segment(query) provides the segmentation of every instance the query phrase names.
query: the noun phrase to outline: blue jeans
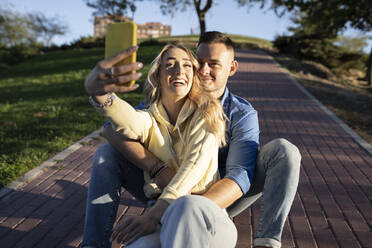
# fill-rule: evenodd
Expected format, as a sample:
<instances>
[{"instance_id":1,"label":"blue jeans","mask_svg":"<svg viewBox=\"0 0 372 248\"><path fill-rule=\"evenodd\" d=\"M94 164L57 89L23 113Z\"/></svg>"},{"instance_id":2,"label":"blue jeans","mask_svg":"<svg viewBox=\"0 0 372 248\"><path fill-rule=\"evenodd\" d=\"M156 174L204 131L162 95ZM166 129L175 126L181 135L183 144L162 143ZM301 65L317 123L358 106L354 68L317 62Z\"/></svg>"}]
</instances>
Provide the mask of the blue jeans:
<instances>
[{"instance_id":1,"label":"blue jeans","mask_svg":"<svg viewBox=\"0 0 372 248\"><path fill-rule=\"evenodd\" d=\"M285 221L288 215L297 190L299 179L301 156L297 147L285 139L275 139L263 146L258 155L255 173L252 185L248 193L228 208L229 215L233 217L253 204L258 198L262 196L260 214L258 227L254 241L254 246L261 246L278 248L281 247L281 237Z\"/></svg>"},{"instance_id":2,"label":"blue jeans","mask_svg":"<svg viewBox=\"0 0 372 248\"><path fill-rule=\"evenodd\" d=\"M133 165L124 158L114 147L109 144L104 144L97 149L93 160L90 180L88 190L86 209L85 224L82 247L86 246L100 248L112 247L109 240L116 217L118 206L119 206L121 187L123 187L144 204L148 201L142 189L144 184L144 180L143 171Z\"/></svg>"},{"instance_id":3,"label":"blue jeans","mask_svg":"<svg viewBox=\"0 0 372 248\"><path fill-rule=\"evenodd\" d=\"M164 214L161 220L161 224L156 232L142 237L130 245L125 248L180 248L184 247L201 248L234 248L237 241L237 231L233 222L229 217L227 212L223 210L214 202L205 197L198 195L189 195L178 198L170 205Z\"/></svg>"},{"instance_id":4,"label":"blue jeans","mask_svg":"<svg viewBox=\"0 0 372 248\"><path fill-rule=\"evenodd\" d=\"M298 185L301 156L297 148L292 144L284 139L276 139L263 146L258 156L256 170L252 186L248 193L226 210L231 217L236 215L251 205L262 195L260 220L254 242L254 246L280 247L282 230L292 204ZM121 186L124 187L138 199L143 202L147 201L142 189L144 183L142 171L128 162L124 157L109 144L104 144L96 152L92 167L91 178L88 191L84 236L82 246L103 247L110 247L109 239L118 208ZM193 226L189 236L185 236L184 230L181 235L166 233L167 240L172 240L166 244L162 243L162 247L177 247L176 244L186 244L182 246L187 247L186 243L177 239L189 240L195 234L203 233L200 228L211 225L208 223L195 226L191 223L200 223L200 219L196 220L191 217L197 218L198 214L190 214L190 212L206 212L210 215L214 215L215 211L206 211L203 207L209 199L201 200L197 197L185 197L189 199L185 202L184 197L175 201L167 210L162 219L162 229L156 234L142 239L134 243L129 247L143 247L135 244L148 240L152 247L160 247L160 242L157 246L155 240L160 241L163 230L183 230L187 227ZM214 235L198 235L200 239L206 238L210 244L215 244L216 240L220 237L219 232L214 232ZM233 240L236 230L234 226L223 224L225 229L230 226L229 231L224 231L221 235L229 234ZM180 208L171 206L181 206L185 209L194 209L191 211L176 211ZM198 204L192 204L195 198ZM218 226L212 230L221 230ZM204 214L203 221L208 221ZM225 214L227 224L229 217ZM181 219L180 214L186 216ZM200 240L201 244L206 240Z\"/></svg>"}]
</instances>

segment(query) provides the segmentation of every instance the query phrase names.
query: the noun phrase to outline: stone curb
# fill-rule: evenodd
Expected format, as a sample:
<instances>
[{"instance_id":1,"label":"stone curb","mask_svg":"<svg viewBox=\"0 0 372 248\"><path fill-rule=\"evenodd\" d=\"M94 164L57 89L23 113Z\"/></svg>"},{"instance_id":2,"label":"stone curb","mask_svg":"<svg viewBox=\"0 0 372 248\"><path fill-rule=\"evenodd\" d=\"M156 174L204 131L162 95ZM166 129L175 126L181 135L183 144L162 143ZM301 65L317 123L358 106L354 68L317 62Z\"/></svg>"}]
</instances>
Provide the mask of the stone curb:
<instances>
[{"instance_id":1,"label":"stone curb","mask_svg":"<svg viewBox=\"0 0 372 248\"><path fill-rule=\"evenodd\" d=\"M267 54L267 55L271 57L276 64L277 64L281 71L289 75L289 79L305 94L320 107L323 111L327 113L328 116L339 125L340 125L343 130L347 133L363 148L372 156L372 146L361 137L346 124L331 111L318 100L301 85L296 79L292 77L291 73L286 69L281 66L273 57Z\"/></svg>"},{"instance_id":2,"label":"stone curb","mask_svg":"<svg viewBox=\"0 0 372 248\"><path fill-rule=\"evenodd\" d=\"M22 187L29 182L38 176L42 174L45 170L54 166L55 164L64 159L71 154L96 137L100 136L102 129L98 129L87 136L81 139L66 149L47 160L37 167L31 170L8 185L0 189L0 199L4 197L8 194Z\"/></svg>"}]
</instances>

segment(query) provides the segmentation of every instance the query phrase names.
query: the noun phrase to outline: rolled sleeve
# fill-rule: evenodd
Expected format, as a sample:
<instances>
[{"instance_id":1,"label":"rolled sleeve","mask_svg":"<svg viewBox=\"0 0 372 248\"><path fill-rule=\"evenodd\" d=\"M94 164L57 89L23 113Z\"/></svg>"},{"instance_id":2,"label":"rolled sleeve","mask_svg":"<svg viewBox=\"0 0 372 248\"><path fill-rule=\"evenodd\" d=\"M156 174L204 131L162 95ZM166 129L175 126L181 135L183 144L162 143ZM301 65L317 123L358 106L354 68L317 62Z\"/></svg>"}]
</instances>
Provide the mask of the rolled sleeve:
<instances>
[{"instance_id":1,"label":"rolled sleeve","mask_svg":"<svg viewBox=\"0 0 372 248\"><path fill-rule=\"evenodd\" d=\"M153 121L148 112L141 111L137 111L130 105L128 103L117 97L113 101L112 105L98 110L101 114L103 114L109 119L113 129L114 130L121 133L128 138L138 140L143 143L147 138L149 136L149 132L152 126Z\"/></svg>"},{"instance_id":2,"label":"rolled sleeve","mask_svg":"<svg viewBox=\"0 0 372 248\"><path fill-rule=\"evenodd\" d=\"M146 105L146 104L143 100L140 104L135 107L135 110L141 110L145 109ZM108 126L109 125L111 125L111 121L110 120L106 120L104 124L103 125L104 128Z\"/></svg>"},{"instance_id":3,"label":"rolled sleeve","mask_svg":"<svg viewBox=\"0 0 372 248\"><path fill-rule=\"evenodd\" d=\"M228 178L236 182L239 186L244 195L248 192L252 182L257 158L259 142L259 129L257 113L252 107L252 110L244 114L238 121L234 122L231 128L232 130L231 140L229 147L226 163L226 173L225 178Z\"/></svg>"}]
</instances>

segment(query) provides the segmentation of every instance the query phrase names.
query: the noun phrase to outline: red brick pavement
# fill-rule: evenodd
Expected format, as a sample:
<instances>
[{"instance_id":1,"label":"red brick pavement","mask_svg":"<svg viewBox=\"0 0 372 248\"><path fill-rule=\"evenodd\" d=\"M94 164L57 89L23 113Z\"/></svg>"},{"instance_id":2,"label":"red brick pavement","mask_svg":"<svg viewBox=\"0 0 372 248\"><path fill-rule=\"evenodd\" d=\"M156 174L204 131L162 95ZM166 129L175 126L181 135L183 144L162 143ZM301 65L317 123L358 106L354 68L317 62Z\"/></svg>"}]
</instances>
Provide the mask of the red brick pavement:
<instances>
[{"instance_id":1,"label":"red brick pavement","mask_svg":"<svg viewBox=\"0 0 372 248\"><path fill-rule=\"evenodd\" d=\"M231 91L248 99L259 112L261 135L261 143L265 144L272 139L280 137L286 138L298 146L303 157L299 187L289 217L286 222L282 239L283 247L297 247L301 248L314 247L372 247L372 234L371 230L372 218L372 183L372 157L357 143L314 102L299 89L268 55L255 51L242 51L237 53L240 64L240 69L230 82L229 87ZM86 194L92 156L100 141L94 141L84 146L22 188L7 195L0 202L0 247L76 247L80 244L82 236ZM240 234L237 247L242 248L251 247L254 234L257 227L260 205L259 201L234 219ZM118 217L131 214L141 214L144 210L129 194L124 193L118 213Z\"/></svg>"}]
</instances>

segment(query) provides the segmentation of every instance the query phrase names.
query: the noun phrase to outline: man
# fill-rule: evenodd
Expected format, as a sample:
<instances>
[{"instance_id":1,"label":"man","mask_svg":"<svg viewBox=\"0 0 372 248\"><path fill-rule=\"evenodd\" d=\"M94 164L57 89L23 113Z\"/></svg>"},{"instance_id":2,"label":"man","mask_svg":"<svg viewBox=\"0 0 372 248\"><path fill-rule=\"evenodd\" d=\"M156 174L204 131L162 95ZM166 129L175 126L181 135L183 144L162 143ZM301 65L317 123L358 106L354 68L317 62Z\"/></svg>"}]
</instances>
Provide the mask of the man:
<instances>
[{"instance_id":1,"label":"man","mask_svg":"<svg viewBox=\"0 0 372 248\"><path fill-rule=\"evenodd\" d=\"M258 126L257 113L248 102L230 93L226 86L229 77L237 71L238 63L234 58L233 42L224 34L217 32L206 32L200 38L196 54L200 63L200 75L203 88L221 99L225 114L229 119L226 128L226 138L229 145L219 150L219 168L222 179L218 181L202 196L186 196L176 200L156 222L160 222L162 226L160 236L162 247L226 247L226 243L234 245L236 241L236 230L224 209L233 217L248 207L263 194L260 219L254 243L254 247L279 247L284 223L293 201L298 183L300 162L301 158L297 148L284 139L277 139L263 146L258 155ZM96 153L88 192L87 209L83 246L102 247L109 246L108 238L116 215L121 185L143 202L148 201L135 179L142 176L142 170L156 172L163 163L147 151L138 142L127 140L107 126L104 131L104 135L112 145L107 144L99 148ZM121 91L128 92L138 87L126 87L118 84L138 79L140 74L122 75L126 72L139 69L142 65L138 63L115 67L111 67L132 52L128 51L99 63L86 79L86 88L93 84L98 85L97 92ZM142 225L147 229L147 224L135 222L130 218L118 224L114 231L113 238L130 243L139 238L134 226ZM164 188L176 172L166 167L154 178L160 188Z\"/></svg>"}]
</instances>

